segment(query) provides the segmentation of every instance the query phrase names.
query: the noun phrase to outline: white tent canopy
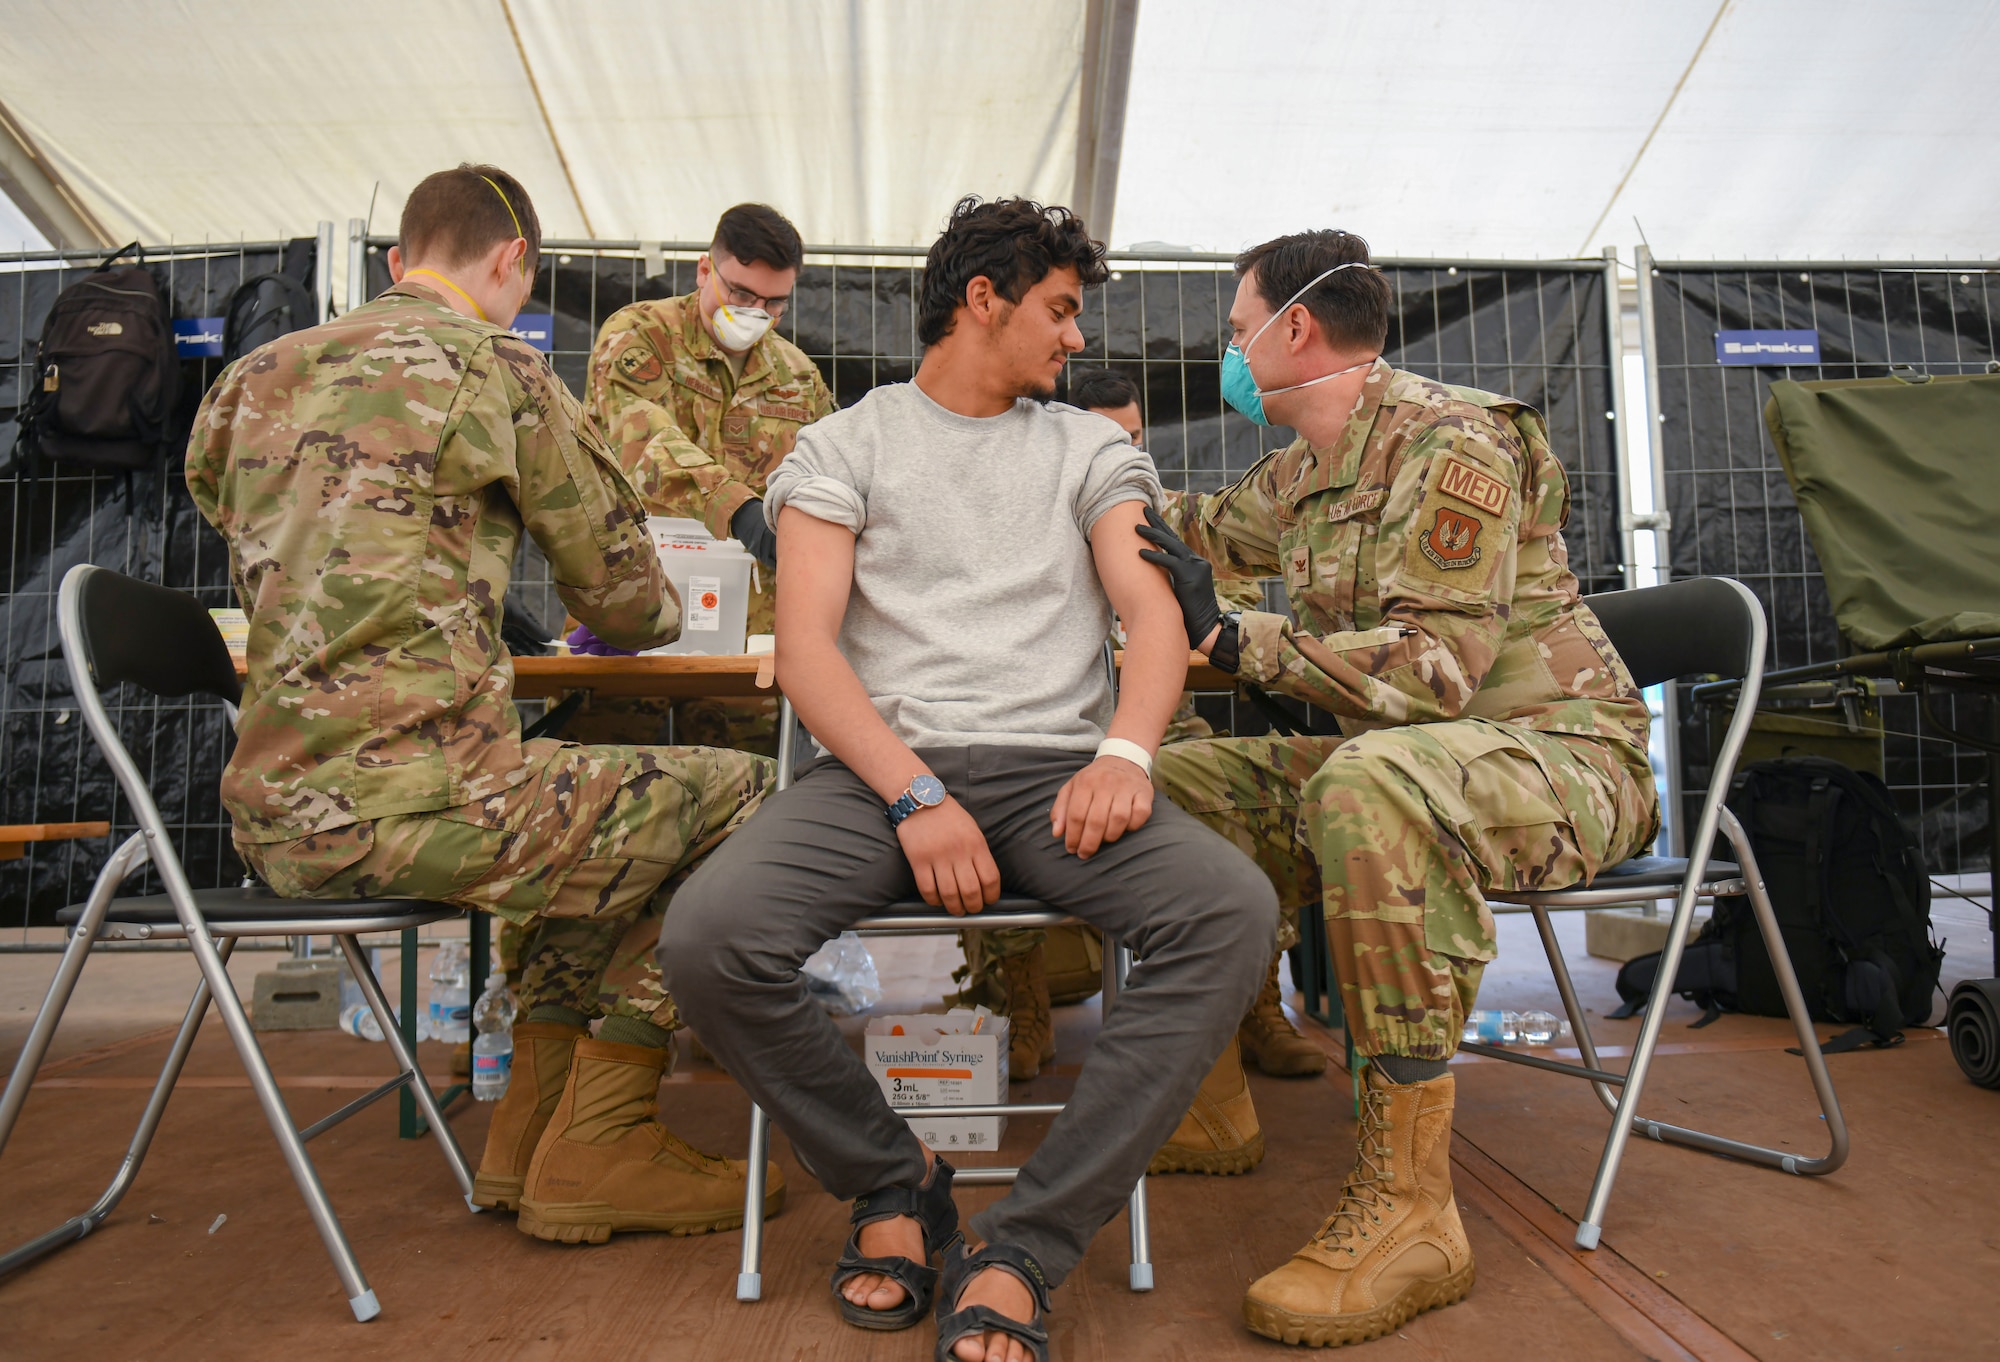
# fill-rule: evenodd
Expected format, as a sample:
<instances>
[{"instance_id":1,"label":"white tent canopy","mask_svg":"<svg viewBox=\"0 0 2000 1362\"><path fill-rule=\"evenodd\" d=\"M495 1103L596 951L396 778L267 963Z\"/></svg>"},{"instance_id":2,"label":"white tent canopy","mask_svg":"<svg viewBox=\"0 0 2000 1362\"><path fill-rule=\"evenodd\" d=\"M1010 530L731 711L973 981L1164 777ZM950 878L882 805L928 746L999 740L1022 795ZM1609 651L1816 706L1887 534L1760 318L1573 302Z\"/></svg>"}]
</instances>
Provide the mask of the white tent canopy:
<instances>
[{"instance_id":1,"label":"white tent canopy","mask_svg":"<svg viewBox=\"0 0 2000 1362\"><path fill-rule=\"evenodd\" d=\"M2000 2L1913 0L1888 9L1851 0L1672 0L1646 5L1583 0L1411 0L1396 6L1299 0L1017 0L985 6L913 0L355 0L336 6L293 0L14 0L0 23L0 188L0 246L277 237L366 214L391 231L406 192L428 171L466 159L500 163L527 182L552 237L704 240L722 207L750 198L778 205L814 243L925 244L960 193L1021 194L1078 205L1111 241L1231 250L1281 231L1336 224L1362 233L1386 256L1561 258L1647 239L1669 258L1981 258L1995 254L2000 192L1990 134L2000 110Z\"/></svg>"}]
</instances>

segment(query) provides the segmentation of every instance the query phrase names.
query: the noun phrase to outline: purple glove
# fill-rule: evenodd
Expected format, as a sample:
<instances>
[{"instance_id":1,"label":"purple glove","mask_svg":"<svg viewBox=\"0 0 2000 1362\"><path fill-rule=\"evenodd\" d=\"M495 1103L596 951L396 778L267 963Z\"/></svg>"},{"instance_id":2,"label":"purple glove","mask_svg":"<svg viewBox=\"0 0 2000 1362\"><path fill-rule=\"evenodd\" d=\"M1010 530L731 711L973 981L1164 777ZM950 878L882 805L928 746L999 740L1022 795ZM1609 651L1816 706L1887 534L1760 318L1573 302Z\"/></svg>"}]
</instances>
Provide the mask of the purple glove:
<instances>
[{"instance_id":1,"label":"purple glove","mask_svg":"<svg viewBox=\"0 0 2000 1362\"><path fill-rule=\"evenodd\" d=\"M593 633L587 626L580 625L567 636L565 640L572 654L581 654L595 656L636 656L636 650L623 649L606 643Z\"/></svg>"}]
</instances>

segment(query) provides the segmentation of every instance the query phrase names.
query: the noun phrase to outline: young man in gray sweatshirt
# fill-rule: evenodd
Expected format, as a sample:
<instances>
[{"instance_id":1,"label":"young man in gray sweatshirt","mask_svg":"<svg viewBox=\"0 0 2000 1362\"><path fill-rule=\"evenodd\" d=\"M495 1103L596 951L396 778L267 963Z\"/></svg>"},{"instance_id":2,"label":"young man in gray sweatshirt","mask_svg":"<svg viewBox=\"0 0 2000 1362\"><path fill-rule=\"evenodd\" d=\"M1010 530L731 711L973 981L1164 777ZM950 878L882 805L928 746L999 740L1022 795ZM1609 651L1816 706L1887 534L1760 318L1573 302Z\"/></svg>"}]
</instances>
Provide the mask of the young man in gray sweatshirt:
<instances>
[{"instance_id":1,"label":"young man in gray sweatshirt","mask_svg":"<svg viewBox=\"0 0 2000 1362\"><path fill-rule=\"evenodd\" d=\"M684 1012L716 1056L785 1130L801 1160L835 1196L855 1199L855 1233L834 1275L835 1300L848 1321L873 1329L913 1325L937 1293L941 1354L973 1362L1021 1362L1046 1356L1046 1299L1127 1197L1257 992L1275 941L1277 904L1268 880L1233 846L1152 792L1150 762L1183 686L1188 655L1181 615L1165 576L1139 558L1143 510L1161 497L1153 463L1108 419L1050 403L1064 361L1084 345L1077 323L1084 291L1106 279L1102 247L1066 209L965 199L929 254L917 307L924 356L913 383L889 385L810 427L769 482L765 504L779 542L778 680L824 753L727 843L679 893L662 931L660 963ZM798 968L825 940L892 902L917 896L954 914L979 913L1004 889L1082 917L1133 948L1139 960L1087 1059L1071 1099L1007 1196L972 1221L978 1252L957 1245L949 1166L921 1145L806 990ZM1130 640L1116 702L1100 659L1114 606ZM942 1290L931 1261L945 1252Z\"/></svg>"}]
</instances>

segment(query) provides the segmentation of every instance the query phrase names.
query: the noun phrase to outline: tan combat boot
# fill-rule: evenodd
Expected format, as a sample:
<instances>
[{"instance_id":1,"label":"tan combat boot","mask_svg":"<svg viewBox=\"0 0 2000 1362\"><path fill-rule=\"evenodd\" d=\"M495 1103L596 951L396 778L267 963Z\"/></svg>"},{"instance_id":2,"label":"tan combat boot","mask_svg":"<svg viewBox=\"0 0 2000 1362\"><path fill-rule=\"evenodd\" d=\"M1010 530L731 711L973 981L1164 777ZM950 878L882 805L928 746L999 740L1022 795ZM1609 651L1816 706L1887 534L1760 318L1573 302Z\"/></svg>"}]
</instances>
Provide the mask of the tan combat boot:
<instances>
[{"instance_id":1,"label":"tan combat boot","mask_svg":"<svg viewBox=\"0 0 2000 1362\"><path fill-rule=\"evenodd\" d=\"M1253 1105L1237 1045L1226 1045L1223 1053L1203 1081L1192 1104L1172 1136L1153 1156L1147 1170L1149 1174L1192 1173L1224 1175L1246 1173L1261 1162L1266 1146Z\"/></svg>"},{"instance_id":2,"label":"tan combat boot","mask_svg":"<svg viewBox=\"0 0 2000 1362\"><path fill-rule=\"evenodd\" d=\"M568 1080L529 1167L519 1206L521 1231L541 1239L569 1243L603 1243L616 1231L650 1230L690 1236L743 1225L747 1162L702 1154L656 1121L658 1090L667 1055L665 1049L584 1039L577 1042ZM767 1218L783 1206L785 1185L778 1167L769 1164L763 1212Z\"/></svg>"},{"instance_id":3,"label":"tan combat boot","mask_svg":"<svg viewBox=\"0 0 2000 1362\"><path fill-rule=\"evenodd\" d=\"M1010 1021L1009 1075L1010 1082L1025 1082L1038 1076L1042 1065L1053 1060L1056 1054L1043 947L1038 946L1027 952L998 959L1001 980L1006 992L1006 1012Z\"/></svg>"},{"instance_id":4,"label":"tan combat boot","mask_svg":"<svg viewBox=\"0 0 2000 1362\"><path fill-rule=\"evenodd\" d=\"M1451 1075L1405 1085L1392 1084L1371 1064L1357 1134L1357 1160L1334 1212L1289 1263L1251 1284L1244 1302L1245 1321L1255 1333L1287 1343L1326 1347L1363 1342L1391 1332L1419 1313L1457 1302L1470 1292L1475 1266L1451 1191L1449 1157L1454 1081Z\"/></svg>"},{"instance_id":5,"label":"tan combat boot","mask_svg":"<svg viewBox=\"0 0 2000 1362\"><path fill-rule=\"evenodd\" d=\"M1326 1069L1327 1055L1296 1029L1283 1009L1279 977L1281 953L1274 955L1265 983L1252 1007L1240 1024L1238 1036L1245 1058L1265 1074L1273 1076L1308 1076L1321 1074Z\"/></svg>"},{"instance_id":6,"label":"tan combat boot","mask_svg":"<svg viewBox=\"0 0 2000 1362\"><path fill-rule=\"evenodd\" d=\"M575 1042L590 1035L587 1028L544 1022L522 1022L513 1027L514 1057L507 1091L494 1106L485 1150L481 1159L472 1198L475 1206L512 1211L518 1207L526 1175L537 1145L564 1090Z\"/></svg>"}]
</instances>

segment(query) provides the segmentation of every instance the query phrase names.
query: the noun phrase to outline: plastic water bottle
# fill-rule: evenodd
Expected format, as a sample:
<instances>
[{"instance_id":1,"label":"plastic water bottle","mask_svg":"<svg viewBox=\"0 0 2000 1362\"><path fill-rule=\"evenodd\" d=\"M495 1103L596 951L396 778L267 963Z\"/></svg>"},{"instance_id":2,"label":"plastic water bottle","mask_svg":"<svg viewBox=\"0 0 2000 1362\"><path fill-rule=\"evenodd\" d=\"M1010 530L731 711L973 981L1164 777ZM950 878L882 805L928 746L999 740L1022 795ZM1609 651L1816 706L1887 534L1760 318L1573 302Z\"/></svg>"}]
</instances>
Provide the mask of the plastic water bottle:
<instances>
[{"instance_id":1,"label":"plastic water bottle","mask_svg":"<svg viewBox=\"0 0 2000 1362\"><path fill-rule=\"evenodd\" d=\"M470 1000L468 984L469 955L465 943L447 940L437 949L430 971L431 987L429 997L428 1038L454 1044L466 1041L470 1033Z\"/></svg>"},{"instance_id":2,"label":"plastic water bottle","mask_svg":"<svg viewBox=\"0 0 2000 1362\"><path fill-rule=\"evenodd\" d=\"M1477 1009L1467 1014L1461 1042L1476 1042L1494 1045L1513 1043L1518 1037L1518 1014L1492 1009Z\"/></svg>"},{"instance_id":3,"label":"plastic water bottle","mask_svg":"<svg viewBox=\"0 0 2000 1362\"><path fill-rule=\"evenodd\" d=\"M1547 1011L1532 1010L1518 1015L1516 1029L1519 1040L1530 1045L1550 1045L1569 1034L1568 1022Z\"/></svg>"},{"instance_id":4,"label":"plastic water bottle","mask_svg":"<svg viewBox=\"0 0 2000 1362\"><path fill-rule=\"evenodd\" d=\"M340 1029L350 1035L368 1041L381 1042L384 1036L371 1008L364 1002L350 1005L342 1009L339 1018Z\"/></svg>"},{"instance_id":5,"label":"plastic water bottle","mask_svg":"<svg viewBox=\"0 0 2000 1362\"><path fill-rule=\"evenodd\" d=\"M497 972L490 976L485 990L472 1010L472 1020L477 1033L472 1045L472 1095L478 1101L495 1101L505 1094L510 1078L514 1047L512 1028L518 1003L506 986L505 973Z\"/></svg>"}]
</instances>

